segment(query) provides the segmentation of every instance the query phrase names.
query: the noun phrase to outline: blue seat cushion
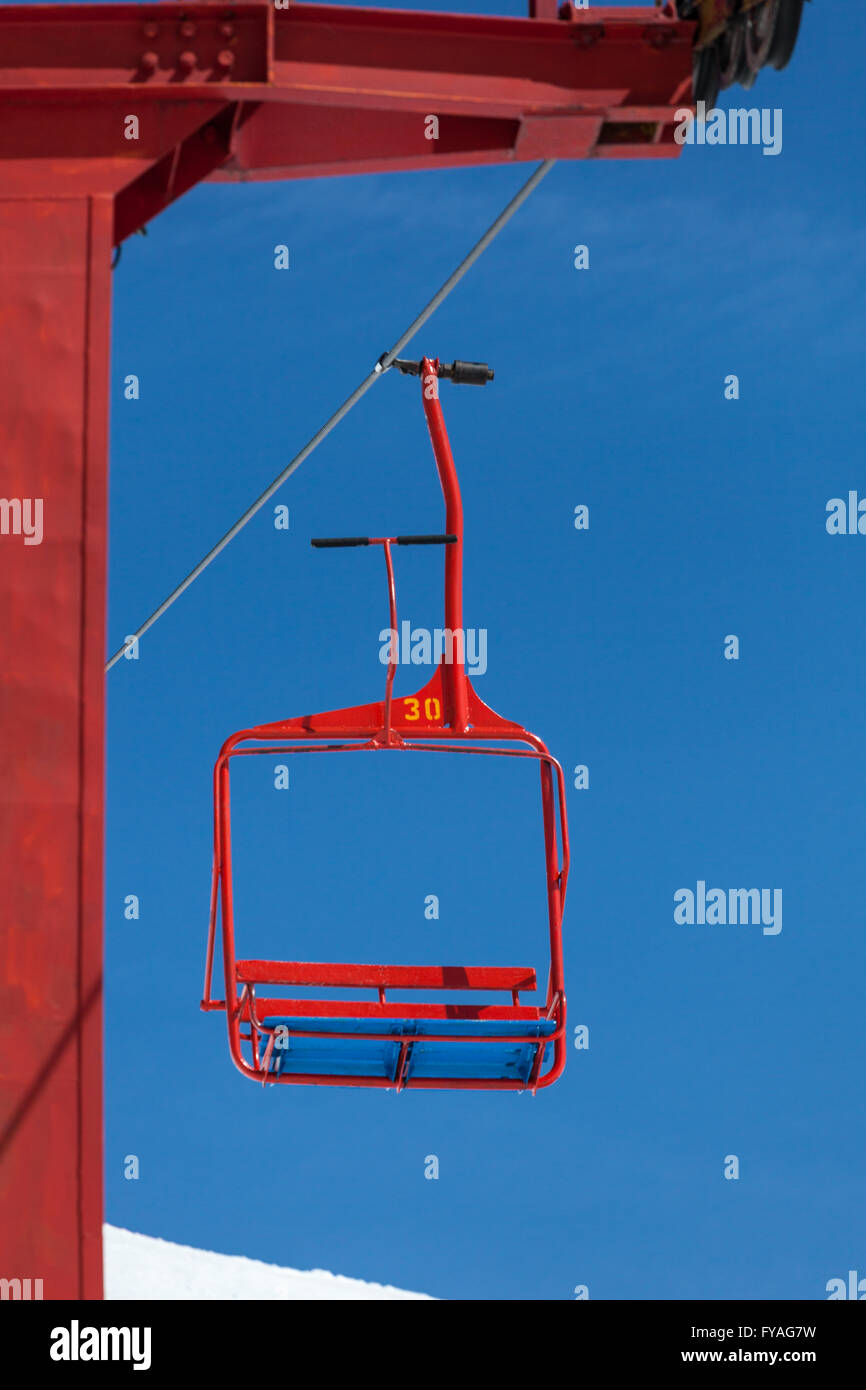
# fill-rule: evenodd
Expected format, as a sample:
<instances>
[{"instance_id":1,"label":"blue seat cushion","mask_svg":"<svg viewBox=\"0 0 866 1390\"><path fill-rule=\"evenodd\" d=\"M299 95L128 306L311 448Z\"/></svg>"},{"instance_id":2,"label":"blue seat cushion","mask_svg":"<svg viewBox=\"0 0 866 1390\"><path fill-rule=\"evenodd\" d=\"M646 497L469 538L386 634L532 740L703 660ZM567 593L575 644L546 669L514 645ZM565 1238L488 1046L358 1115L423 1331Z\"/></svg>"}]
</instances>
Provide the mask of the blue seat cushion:
<instances>
[{"instance_id":1,"label":"blue seat cushion","mask_svg":"<svg viewBox=\"0 0 866 1390\"><path fill-rule=\"evenodd\" d=\"M296 1074L395 1077L402 1041L412 1038L404 1074L404 1084L416 1079L516 1080L527 1083L538 1051L534 1045L523 1042L478 1042L482 1037L548 1037L556 1030L554 1020L516 1021L350 1019L270 1016L262 1021L268 1029L282 1026L288 1033L279 1035L271 1054L269 1069L272 1074ZM319 1029L351 1034L370 1033L377 1037L324 1038L316 1035ZM455 1042L430 1039L430 1034L455 1038ZM552 1044L545 1045L543 1067L552 1051Z\"/></svg>"}]
</instances>

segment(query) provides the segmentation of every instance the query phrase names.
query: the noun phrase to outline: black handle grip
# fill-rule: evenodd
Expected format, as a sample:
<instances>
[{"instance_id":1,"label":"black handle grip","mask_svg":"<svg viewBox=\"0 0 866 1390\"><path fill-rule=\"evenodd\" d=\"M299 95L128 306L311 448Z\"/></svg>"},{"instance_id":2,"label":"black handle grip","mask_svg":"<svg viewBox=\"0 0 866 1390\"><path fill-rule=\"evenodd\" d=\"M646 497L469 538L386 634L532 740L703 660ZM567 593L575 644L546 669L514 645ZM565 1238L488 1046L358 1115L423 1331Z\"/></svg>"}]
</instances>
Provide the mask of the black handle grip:
<instances>
[{"instance_id":1,"label":"black handle grip","mask_svg":"<svg viewBox=\"0 0 866 1390\"><path fill-rule=\"evenodd\" d=\"M341 538L312 538L310 543L313 548L334 548L358 546L367 546L370 542L369 538L365 537L345 537Z\"/></svg>"},{"instance_id":2,"label":"black handle grip","mask_svg":"<svg viewBox=\"0 0 866 1390\"><path fill-rule=\"evenodd\" d=\"M458 537L454 534L420 534L399 536L394 538L396 545L418 545L451 544L456 543ZM345 537L341 538L311 538L310 545L315 548L338 548L360 546L366 546L370 544L370 538L364 537Z\"/></svg>"},{"instance_id":3,"label":"black handle grip","mask_svg":"<svg viewBox=\"0 0 866 1390\"><path fill-rule=\"evenodd\" d=\"M494 378L494 371L485 363L468 362L456 360L451 364L450 379L456 384L484 385Z\"/></svg>"},{"instance_id":4,"label":"black handle grip","mask_svg":"<svg viewBox=\"0 0 866 1390\"><path fill-rule=\"evenodd\" d=\"M399 536L395 538L396 544L401 545L418 545L451 544L456 543L458 537L453 534L423 534L421 535L411 535Z\"/></svg>"}]
</instances>

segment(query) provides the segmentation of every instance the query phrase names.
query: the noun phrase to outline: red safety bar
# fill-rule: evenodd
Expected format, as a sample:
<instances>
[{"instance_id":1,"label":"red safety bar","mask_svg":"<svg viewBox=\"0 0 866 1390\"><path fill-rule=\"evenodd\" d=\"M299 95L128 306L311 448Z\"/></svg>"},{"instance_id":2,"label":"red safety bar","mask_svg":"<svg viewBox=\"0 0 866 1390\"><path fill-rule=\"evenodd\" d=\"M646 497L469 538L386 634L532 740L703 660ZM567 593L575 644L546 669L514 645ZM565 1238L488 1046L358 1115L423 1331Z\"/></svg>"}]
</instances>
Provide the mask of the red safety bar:
<instances>
[{"instance_id":1,"label":"red safety bar","mask_svg":"<svg viewBox=\"0 0 866 1390\"><path fill-rule=\"evenodd\" d=\"M370 1086L393 1089L418 1088L534 1090L554 1083L565 1066L565 1001L561 928L569 859L563 771L541 740L521 726L498 715L479 698L466 674L462 644L457 642L450 661L441 660L428 683L412 697L392 696L398 654L391 650L384 701L247 728L232 735L222 747L214 771L214 854L203 1010L226 1010L231 1057L243 1075L265 1083ZM442 966L434 967L237 960L235 953L229 770L232 757L353 751L428 751L536 759L540 770L551 966L543 1005L520 1004L519 992L537 990L536 972L528 968ZM439 400L439 377L479 384L493 376L489 369L470 363L443 364L425 357L422 362L391 364L421 377L423 404L446 506L446 534L314 541L314 546L382 545L385 555L392 631L398 631L392 545L445 543L445 620L451 633L462 633L462 574L463 518L459 486ZM302 1039L330 1041L351 1041L396 1044L397 1059L390 1074L354 1074L348 1071L280 1071L274 1065L280 1025L267 1021L276 1017L304 1020ZM533 1048L527 1076L476 1077L451 1074L447 1065L441 1075L413 1075L413 1049L434 1043L464 1049L469 1042ZM510 1003L413 1003L388 999L388 991L504 991ZM258 996L260 986L369 990L377 995L372 1001L294 999ZM225 999L212 998L212 975L218 915L221 919ZM454 1023L479 1025L472 1034L453 1032ZM442 1031L427 1031L429 1021L442 1020ZM552 1062L546 1071L542 1064L552 1043ZM518 747L484 747L484 743L523 745ZM357 1021L371 1020L368 1032Z\"/></svg>"}]
</instances>

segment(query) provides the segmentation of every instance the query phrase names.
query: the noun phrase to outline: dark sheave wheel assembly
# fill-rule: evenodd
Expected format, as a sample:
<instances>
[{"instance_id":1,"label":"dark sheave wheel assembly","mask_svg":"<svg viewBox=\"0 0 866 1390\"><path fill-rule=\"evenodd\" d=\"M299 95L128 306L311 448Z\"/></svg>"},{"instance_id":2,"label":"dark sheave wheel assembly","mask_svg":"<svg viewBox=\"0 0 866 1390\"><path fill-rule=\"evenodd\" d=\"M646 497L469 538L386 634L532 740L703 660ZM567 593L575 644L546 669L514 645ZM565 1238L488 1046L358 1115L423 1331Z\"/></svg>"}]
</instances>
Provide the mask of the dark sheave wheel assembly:
<instances>
[{"instance_id":1,"label":"dark sheave wheel assembly","mask_svg":"<svg viewBox=\"0 0 866 1390\"><path fill-rule=\"evenodd\" d=\"M698 24L694 60L694 98L714 107L720 91L738 83L748 89L753 86L761 69L768 66L780 70L788 64L796 46L805 0L677 0L676 13L679 18L696 20Z\"/></svg>"}]
</instances>

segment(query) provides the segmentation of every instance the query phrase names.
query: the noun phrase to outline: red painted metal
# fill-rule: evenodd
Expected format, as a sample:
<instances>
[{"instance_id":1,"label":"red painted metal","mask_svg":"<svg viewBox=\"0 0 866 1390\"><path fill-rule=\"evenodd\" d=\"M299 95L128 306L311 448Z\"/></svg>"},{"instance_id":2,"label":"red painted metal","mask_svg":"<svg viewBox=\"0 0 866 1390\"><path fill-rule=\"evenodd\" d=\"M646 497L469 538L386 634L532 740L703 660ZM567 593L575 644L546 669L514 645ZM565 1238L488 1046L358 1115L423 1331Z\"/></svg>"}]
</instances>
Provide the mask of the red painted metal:
<instances>
[{"instance_id":1,"label":"red painted metal","mask_svg":"<svg viewBox=\"0 0 866 1390\"><path fill-rule=\"evenodd\" d=\"M540 158L676 156L672 113L688 99L694 27L644 6L581 12L536 0L535 18L523 19L295 4L283 12L265 0L236 3L0 5L0 488L6 501L43 496L47 536L39 548L0 533L0 590L7 643L0 703L0 876L5 901L0 946L0 1277L42 1278L46 1297L99 1297L101 1288L101 889L104 608L109 250L204 178L243 180L463 166ZM455 675L444 673L420 697L440 700L465 735L467 721L506 739L520 739L519 727L497 719ZM553 762L536 740L529 755L540 759L547 837L553 824ZM386 737L443 736L428 720L408 730L400 701ZM362 740L385 705L355 711ZM438 139L427 139L427 116L438 117ZM553 973L561 972L561 957L553 940Z\"/></svg>"},{"instance_id":2,"label":"red painted metal","mask_svg":"<svg viewBox=\"0 0 866 1390\"><path fill-rule=\"evenodd\" d=\"M286 962L282 963L247 960L239 960L236 964L236 977L240 983L270 983L282 985L338 987L375 989L400 988L434 989L438 988L490 990L500 989L536 991L537 982L534 970L527 968L491 967L401 967L353 964Z\"/></svg>"},{"instance_id":3,"label":"red painted metal","mask_svg":"<svg viewBox=\"0 0 866 1390\"><path fill-rule=\"evenodd\" d=\"M262 1021L271 1015L316 1019L455 1019L556 1023L554 1034L540 1040L530 1032L506 1040L534 1045L535 1061L528 1089L551 1085L565 1066L565 998L561 930L568 865L568 838L563 771L541 740L516 723L503 719L479 699L467 675L459 641L417 695L393 700L392 685L398 657L392 646L385 701L252 727L233 734L223 745L214 769L214 855L202 1009L226 1011L231 1058L243 1075L264 1083L346 1085L394 1088L527 1089L526 1083L511 1078L466 1080L446 1073L436 1078L413 1077L407 1070L410 1041L401 1046L395 1077L272 1073L268 1068L275 1032ZM547 886L550 966L544 1005L520 1005L518 991L536 988L535 972L525 968L384 966L236 960L235 948L229 768L234 756L428 751L536 759L540 769ZM446 507L446 534L455 541L447 546L445 568L445 628L462 634L462 571L463 517L459 485L439 399L438 360L425 358L420 368L423 404ZM414 1004L387 1001L387 988L493 989L511 993L509 1006L474 1004ZM376 989L376 1002L256 998L259 984ZM391 547L397 538L386 536L366 543L383 545L386 554L391 628L398 631ZM225 998L213 999L212 982L218 918L222 936ZM320 1025L312 1035L325 1038L382 1036L329 1029ZM553 1062L546 1074L540 1071L547 1042L554 1042ZM456 1043L454 1035L441 1034L436 1041ZM522 744L518 749L483 744ZM245 1058L242 1043L250 1043L250 1054ZM472 1041L503 1041L489 1036Z\"/></svg>"},{"instance_id":4,"label":"red painted metal","mask_svg":"<svg viewBox=\"0 0 866 1390\"><path fill-rule=\"evenodd\" d=\"M112 192L116 198L115 240L121 241L203 178L249 180L453 167L544 158L674 158L681 152L673 137L675 110L689 101L694 25L647 6L567 8L565 18L519 18L302 4L278 11L263 0L234 3L169 4L0 5L0 186L10 193L56 188L62 170L64 192ZM138 118L137 136L129 139L128 116ZM427 117L439 121L435 139Z\"/></svg>"},{"instance_id":5,"label":"red painted metal","mask_svg":"<svg viewBox=\"0 0 866 1390\"><path fill-rule=\"evenodd\" d=\"M103 712L108 366L112 208L110 197L46 198L0 201L0 605L3 617L3 670L0 688L0 843L0 1278L42 1278L45 1299L102 1297L102 1085L101 1060ZM16 534L16 505L24 501L42 502L42 543L26 544L23 533Z\"/></svg>"}]
</instances>

